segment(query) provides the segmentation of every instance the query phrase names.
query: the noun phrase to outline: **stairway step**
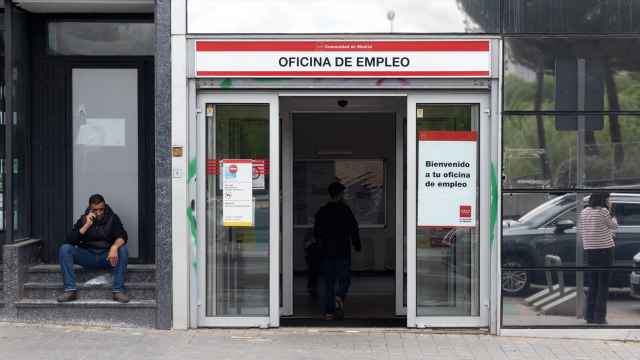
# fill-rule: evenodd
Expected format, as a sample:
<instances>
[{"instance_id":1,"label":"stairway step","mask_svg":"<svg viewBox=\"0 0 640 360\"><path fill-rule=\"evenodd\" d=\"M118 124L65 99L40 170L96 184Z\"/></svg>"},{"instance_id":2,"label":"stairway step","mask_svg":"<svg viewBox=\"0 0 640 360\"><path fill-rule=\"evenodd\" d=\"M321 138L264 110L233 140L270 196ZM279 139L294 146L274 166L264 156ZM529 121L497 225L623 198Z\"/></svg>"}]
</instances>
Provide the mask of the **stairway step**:
<instances>
[{"instance_id":1,"label":"stairway step","mask_svg":"<svg viewBox=\"0 0 640 360\"><path fill-rule=\"evenodd\" d=\"M47 283L33 282L24 284L24 298L29 299L54 299L63 292L63 286L61 282L53 283ZM125 283L127 292L133 300L155 300L155 283ZM111 299L111 286L107 283L106 285L90 286L78 285L78 294L80 299Z\"/></svg>"},{"instance_id":2,"label":"stairway step","mask_svg":"<svg viewBox=\"0 0 640 360\"><path fill-rule=\"evenodd\" d=\"M43 264L30 267L28 271L28 282L34 282L38 283L49 282L62 282L62 276L59 265L51 264ZM127 281L140 283L149 282L155 282L155 265L141 264L129 264L127 271ZM85 269L80 266L74 266L77 283L83 283L95 277L109 273L109 270L101 270Z\"/></svg>"},{"instance_id":3,"label":"stairway step","mask_svg":"<svg viewBox=\"0 0 640 360\"><path fill-rule=\"evenodd\" d=\"M43 322L67 324L128 326L143 327L155 327L156 302L151 300L133 300L129 303L123 304L108 300L80 300L68 303L58 303L54 300L23 300L15 303L18 313L18 320L28 322Z\"/></svg>"}]
</instances>

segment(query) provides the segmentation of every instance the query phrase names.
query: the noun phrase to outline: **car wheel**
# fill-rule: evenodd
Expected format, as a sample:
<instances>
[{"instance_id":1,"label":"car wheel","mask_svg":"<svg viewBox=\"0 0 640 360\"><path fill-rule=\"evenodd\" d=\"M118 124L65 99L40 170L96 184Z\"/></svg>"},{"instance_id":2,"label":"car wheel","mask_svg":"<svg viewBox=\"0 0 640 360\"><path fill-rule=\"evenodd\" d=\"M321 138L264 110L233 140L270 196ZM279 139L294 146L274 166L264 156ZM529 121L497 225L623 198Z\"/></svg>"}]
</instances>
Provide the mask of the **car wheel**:
<instances>
[{"instance_id":1,"label":"car wheel","mask_svg":"<svg viewBox=\"0 0 640 360\"><path fill-rule=\"evenodd\" d=\"M511 295L515 296L524 294L529 290L530 284L530 279L529 272L525 270L502 270L502 287L504 295ZM525 262L520 259L514 258L508 259L504 261L502 266L511 268L516 267L525 267Z\"/></svg>"}]
</instances>

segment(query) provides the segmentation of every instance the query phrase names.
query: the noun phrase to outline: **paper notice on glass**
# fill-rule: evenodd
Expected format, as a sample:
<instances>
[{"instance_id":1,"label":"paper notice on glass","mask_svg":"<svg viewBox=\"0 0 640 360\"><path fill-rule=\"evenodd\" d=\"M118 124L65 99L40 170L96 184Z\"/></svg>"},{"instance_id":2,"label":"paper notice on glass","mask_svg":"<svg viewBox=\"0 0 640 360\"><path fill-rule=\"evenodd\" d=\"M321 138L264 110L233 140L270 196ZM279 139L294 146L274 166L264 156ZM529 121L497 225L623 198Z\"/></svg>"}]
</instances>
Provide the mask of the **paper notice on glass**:
<instances>
[{"instance_id":1,"label":"paper notice on glass","mask_svg":"<svg viewBox=\"0 0 640 360\"><path fill-rule=\"evenodd\" d=\"M228 227L254 227L254 221L253 184L253 171L252 160L234 160L224 159L222 167L222 175L223 217L223 226Z\"/></svg>"},{"instance_id":2,"label":"paper notice on glass","mask_svg":"<svg viewBox=\"0 0 640 360\"><path fill-rule=\"evenodd\" d=\"M418 158L418 214L417 225L421 227L472 227L476 225L477 209L477 200L476 196L477 188L477 133L473 131L419 131Z\"/></svg>"},{"instance_id":3,"label":"paper notice on glass","mask_svg":"<svg viewBox=\"0 0 640 360\"><path fill-rule=\"evenodd\" d=\"M126 146L126 131L125 127L126 123L125 119L109 118L87 118L84 124L79 126L76 142L77 145L97 146Z\"/></svg>"}]
</instances>

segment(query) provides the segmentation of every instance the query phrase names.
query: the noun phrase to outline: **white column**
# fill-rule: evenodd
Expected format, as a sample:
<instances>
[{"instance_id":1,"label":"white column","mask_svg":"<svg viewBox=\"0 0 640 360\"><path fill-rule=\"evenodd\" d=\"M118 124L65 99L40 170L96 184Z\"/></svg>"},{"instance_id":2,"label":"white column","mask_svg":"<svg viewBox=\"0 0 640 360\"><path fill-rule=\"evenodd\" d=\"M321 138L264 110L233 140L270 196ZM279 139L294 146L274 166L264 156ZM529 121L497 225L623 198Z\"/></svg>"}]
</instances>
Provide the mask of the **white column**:
<instances>
[{"instance_id":1,"label":"white column","mask_svg":"<svg viewBox=\"0 0 640 360\"><path fill-rule=\"evenodd\" d=\"M186 0L172 0L171 5L171 117L172 147L183 147L182 157L172 157L172 270L173 329L185 329L189 328L190 280L190 230L187 218L188 198L189 157L188 128L189 111L188 106L187 69L186 22Z\"/></svg>"}]
</instances>

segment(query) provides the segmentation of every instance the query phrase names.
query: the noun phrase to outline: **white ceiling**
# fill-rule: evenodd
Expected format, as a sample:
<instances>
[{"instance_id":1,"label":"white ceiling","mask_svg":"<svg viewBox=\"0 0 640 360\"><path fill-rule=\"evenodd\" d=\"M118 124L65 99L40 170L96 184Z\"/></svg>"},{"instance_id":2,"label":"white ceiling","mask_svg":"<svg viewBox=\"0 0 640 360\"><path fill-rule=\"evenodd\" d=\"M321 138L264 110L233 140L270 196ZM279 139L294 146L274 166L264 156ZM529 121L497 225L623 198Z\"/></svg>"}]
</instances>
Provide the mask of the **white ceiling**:
<instances>
[{"instance_id":1,"label":"white ceiling","mask_svg":"<svg viewBox=\"0 0 640 360\"><path fill-rule=\"evenodd\" d=\"M34 13L152 13L154 10L154 0L15 0L14 2L21 8Z\"/></svg>"}]
</instances>

